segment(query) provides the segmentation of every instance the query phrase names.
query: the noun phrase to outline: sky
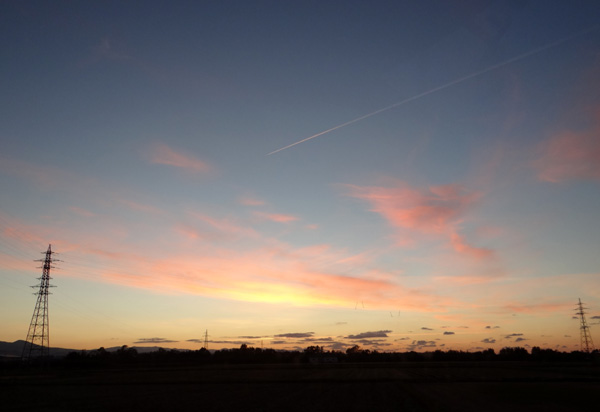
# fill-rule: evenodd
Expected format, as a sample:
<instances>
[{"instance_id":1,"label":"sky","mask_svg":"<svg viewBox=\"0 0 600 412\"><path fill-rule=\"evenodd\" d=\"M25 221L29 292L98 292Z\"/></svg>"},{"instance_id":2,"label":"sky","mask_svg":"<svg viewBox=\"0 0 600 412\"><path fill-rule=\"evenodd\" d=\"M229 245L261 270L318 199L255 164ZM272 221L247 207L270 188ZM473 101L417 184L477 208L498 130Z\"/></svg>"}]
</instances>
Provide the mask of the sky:
<instances>
[{"instance_id":1,"label":"sky","mask_svg":"<svg viewBox=\"0 0 600 412\"><path fill-rule=\"evenodd\" d=\"M26 339L41 273L38 261L51 244L56 260L49 303L51 346L80 349L129 345L200 349L207 333L210 350L248 346L293 350L315 345L340 351L355 345L378 351L476 350L514 346L577 350L580 344L577 299L584 301L593 339L600 344L600 3L592 0L558 1L221 1L54 1L6 1L0 3L0 341Z\"/></svg>"}]
</instances>

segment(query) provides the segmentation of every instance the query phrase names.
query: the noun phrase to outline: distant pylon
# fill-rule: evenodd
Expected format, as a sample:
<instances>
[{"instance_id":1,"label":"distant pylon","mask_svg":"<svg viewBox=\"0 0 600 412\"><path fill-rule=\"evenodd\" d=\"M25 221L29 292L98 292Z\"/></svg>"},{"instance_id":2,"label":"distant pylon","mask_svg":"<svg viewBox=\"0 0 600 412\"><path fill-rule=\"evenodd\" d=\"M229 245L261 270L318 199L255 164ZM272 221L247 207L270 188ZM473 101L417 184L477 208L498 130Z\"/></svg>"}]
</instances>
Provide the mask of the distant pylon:
<instances>
[{"instance_id":1,"label":"distant pylon","mask_svg":"<svg viewBox=\"0 0 600 412\"><path fill-rule=\"evenodd\" d=\"M26 341L21 356L22 360L29 360L35 357L45 358L49 356L49 327L48 302L49 288L53 287L50 283L50 270L53 268L52 263L57 260L52 258L53 251L50 244L45 254L45 259L39 261L43 261L43 272L40 281L39 289L37 293L37 300L29 328ZM39 287L36 285L31 287L34 288Z\"/></svg>"},{"instance_id":2,"label":"distant pylon","mask_svg":"<svg viewBox=\"0 0 600 412\"><path fill-rule=\"evenodd\" d=\"M204 344L203 348L207 350L208 350L208 333L206 329L205 331L205 335Z\"/></svg>"},{"instance_id":3,"label":"distant pylon","mask_svg":"<svg viewBox=\"0 0 600 412\"><path fill-rule=\"evenodd\" d=\"M576 309L580 319L580 350L584 352L589 353L593 352L595 348L593 342L586 320L585 316L586 312L583 310L588 308L585 308L582 303L580 298Z\"/></svg>"}]
</instances>

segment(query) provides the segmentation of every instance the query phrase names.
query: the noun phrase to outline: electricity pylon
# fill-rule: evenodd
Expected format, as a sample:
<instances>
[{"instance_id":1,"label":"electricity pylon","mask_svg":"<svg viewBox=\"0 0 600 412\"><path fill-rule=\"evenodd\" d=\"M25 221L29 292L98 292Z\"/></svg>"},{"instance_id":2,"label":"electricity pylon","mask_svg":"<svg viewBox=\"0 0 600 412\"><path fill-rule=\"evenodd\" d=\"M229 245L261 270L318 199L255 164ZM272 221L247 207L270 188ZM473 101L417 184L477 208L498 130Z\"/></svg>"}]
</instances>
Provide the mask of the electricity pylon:
<instances>
[{"instance_id":1,"label":"electricity pylon","mask_svg":"<svg viewBox=\"0 0 600 412\"><path fill-rule=\"evenodd\" d=\"M52 263L58 260L51 258L54 253L51 249L50 244L45 254L45 259L37 261L43 262L43 270L42 277L38 278L40 281L39 289L37 293L37 300L30 324L25 345L24 345L21 358L26 361L36 357L45 358L49 357L49 327L48 302L49 288L53 287L50 283L50 270L53 268ZM36 285L31 287L34 288L39 287Z\"/></svg>"},{"instance_id":2,"label":"electricity pylon","mask_svg":"<svg viewBox=\"0 0 600 412\"><path fill-rule=\"evenodd\" d=\"M206 350L208 350L208 333L206 329L205 331L205 335L204 344L203 348Z\"/></svg>"},{"instance_id":3,"label":"electricity pylon","mask_svg":"<svg viewBox=\"0 0 600 412\"><path fill-rule=\"evenodd\" d=\"M583 310L585 309L580 298L576 310L577 310L576 314L580 316L580 350L584 352L589 353L593 352L595 348L593 342L586 320L585 316L586 312Z\"/></svg>"}]
</instances>

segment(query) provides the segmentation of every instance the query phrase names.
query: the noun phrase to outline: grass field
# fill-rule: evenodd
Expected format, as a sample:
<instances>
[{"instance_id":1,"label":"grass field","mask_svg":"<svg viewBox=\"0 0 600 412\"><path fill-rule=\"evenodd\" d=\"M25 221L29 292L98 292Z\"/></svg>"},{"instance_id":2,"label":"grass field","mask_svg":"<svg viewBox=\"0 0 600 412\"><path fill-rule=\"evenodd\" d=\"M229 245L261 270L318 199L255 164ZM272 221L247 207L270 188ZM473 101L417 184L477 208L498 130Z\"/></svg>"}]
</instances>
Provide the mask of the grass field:
<instances>
[{"instance_id":1,"label":"grass field","mask_svg":"<svg viewBox=\"0 0 600 412\"><path fill-rule=\"evenodd\" d=\"M587 364L548 364L503 362L483 363L462 363L345 364L327 365L229 365L76 369L35 369L3 370L0 379L1 410L6 411L112 411L149 410L188 411L430 411L573 411L597 404L600 387L600 367Z\"/></svg>"}]
</instances>

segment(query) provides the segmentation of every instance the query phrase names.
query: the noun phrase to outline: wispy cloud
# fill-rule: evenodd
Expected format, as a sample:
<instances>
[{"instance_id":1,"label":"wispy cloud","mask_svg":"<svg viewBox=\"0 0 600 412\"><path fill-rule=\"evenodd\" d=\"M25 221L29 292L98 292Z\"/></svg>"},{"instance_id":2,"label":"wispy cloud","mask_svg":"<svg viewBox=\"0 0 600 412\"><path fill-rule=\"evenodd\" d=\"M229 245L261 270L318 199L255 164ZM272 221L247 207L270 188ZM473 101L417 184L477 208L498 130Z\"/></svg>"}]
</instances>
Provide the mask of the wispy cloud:
<instances>
[{"instance_id":1,"label":"wispy cloud","mask_svg":"<svg viewBox=\"0 0 600 412\"><path fill-rule=\"evenodd\" d=\"M469 210L482 197L482 193L469 191L464 187L456 184L430 187L422 189L415 188L404 182L398 181L392 186L385 187L379 186L366 186L346 185L350 196L368 201L373 206L371 210L382 215L395 229L401 230L404 235L409 234L433 237L446 240L456 252L478 258L488 258L494 254L491 250L471 246L459 232L460 226Z\"/></svg>"},{"instance_id":2,"label":"wispy cloud","mask_svg":"<svg viewBox=\"0 0 600 412\"><path fill-rule=\"evenodd\" d=\"M568 311L573 306L572 303L566 302L557 302L555 303L545 303L523 304L513 303L515 304L508 304L504 307L509 311L515 313L540 313L557 312Z\"/></svg>"},{"instance_id":3,"label":"wispy cloud","mask_svg":"<svg viewBox=\"0 0 600 412\"><path fill-rule=\"evenodd\" d=\"M164 144L158 144L153 147L150 153L150 159L151 163L173 166L197 173L205 173L214 169L207 163L188 154L176 151Z\"/></svg>"},{"instance_id":4,"label":"wispy cloud","mask_svg":"<svg viewBox=\"0 0 600 412\"><path fill-rule=\"evenodd\" d=\"M214 344L219 344L227 346L239 346L245 344L247 345L251 343L251 342L243 340L209 340L209 343ZM187 341L189 342L200 343L204 343L204 339L191 339Z\"/></svg>"},{"instance_id":5,"label":"wispy cloud","mask_svg":"<svg viewBox=\"0 0 600 412\"><path fill-rule=\"evenodd\" d=\"M387 342L384 340L361 339L359 340L351 342L354 344L359 344L363 346L364 347L372 347L376 349L378 348L382 348L392 346L392 344Z\"/></svg>"},{"instance_id":6,"label":"wispy cloud","mask_svg":"<svg viewBox=\"0 0 600 412\"><path fill-rule=\"evenodd\" d=\"M329 337L325 337L323 338L307 338L303 339L303 342L307 343L311 343L315 342L317 343L322 342L324 343L333 342L333 338Z\"/></svg>"},{"instance_id":7,"label":"wispy cloud","mask_svg":"<svg viewBox=\"0 0 600 412\"><path fill-rule=\"evenodd\" d=\"M598 111L595 127L591 130L581 131L567 130L551 138L542 144L539 149L539 155L533 165L537 169L538 177L542 180L555 183L571 180L581 180L585 179L600 180L600 111Z\"/></svg>"},{"instance_id":8,"label":"wispy cloud","mask_svg":"<svg viewBox=\"0 0 600 412\"><path fill-rule=\"evenodd\" d=\"M273 337L280 338L309 338L313 336L315 332L296 332L292 333L277 334Z\"/></svg>"},{"instance_id":9,"label":"wispy cloud","mask_svg":"<svg viewBox=\"0 0 600 412\"><path fill-rule=\"evenodd\" d=\"M174 340L169 340L165 338L160 338L156 337L154 338L141 338L134 342L136 344L155 344L166 343L170 343L179 342Z\"/></svg>"},{"instance_id":10,"label":"wispy cloud","mask_svg":"<svg viewBox=\"0 0 600 412\"><path fill-rule=\"evenodd\" d=\"M251 207L267 205L265 201L254 196L246 195L247 196L242 196L238 198L239 203L245 206L253 206Z\"/></svg>"},{"instance_id":11,"label":"wispy cloud","mask_svg":"<svg viewBox=\"0 0 600 412\"><path fill-rule=\"evenodd\" d=\"M433 348L437 346L437 344L435 341L417 340L413 340L411 344L407 345L406 349L411 351L416 349L420 350L424 348Z\"/></svg>"},{"instance_id":12,"label":"wispy cloud","mask_svg":"<svg viewBox=\"0 0 600 412\"><path fill-rule=\"evenodd\" d=\"M168 295L185 293L221 299L230 299L249 302L278 303L301 306L322 306L354 308L358 300L369 310L415 310L421 312L442 312L457 301L425 288L404 285L397 273L378 269L369 254L358 254L326 244L316 244L298 247L264 235L237 217L215 216L202 212L179 211L175 213L165 210L158 214L151 225L138 225L130 212L110 217L105 209L94 220L94 230L80 230L72 225L57 227L51 220L44 226L21 227L17 232L12 225L5 225L4 236L20 237L24 243L41 240L42 249L47 246L47 238L61 252L68 252L63 256L67 263L61 269L61 275L149 290ZM133 230L141 235L140 241L134 244L129 241Z\"/></svg>"},{"instance_id":13,"label":"wispy cloud","mask_svg":"<svg viewBox=\"0 0 600 412\"><path fill-rule=\"evenodd\" d=\"M464 237L456 233L452 233L450 240L453 247L455 251L459 253L468 255L478 259L483 259L493 257L493 251L489 249L476 247L470 245L466 243Z\"/></svg>"},{"instance_id":14,"label":"wispy cloud","mask_svg":"<svg viewBox=\"0 0 600 412\"><path fill-rule=\"evenodd\" d=\"M266 220L278 223L288 223L299 220L299 218L295 216L286 214L268 213L260 212L256 212L253 214L261 219Z\"/></svg>"},{"instance_id":15,"label":"wispy cloud","mask_svg":"<svg viewBox=\"0 0 600 412\"><path fill-rule=\"evenodd\" d=\"M197 239L214 242L229 242L241 239L249 239L260 240L260 233L250 226L246 225L237 218L225 216L214 216L198 211L190 211L184 214L186 221L181 221L174 226L173 230L178 233L189 239Z\"/></svg>"},{"instance_id":16,"label":"wispy cloud","mask_svg":"<svg viewBox=\"0 0 600 412\"><path fill-rule=\"evenodd\" d=\"M187 293L246 301L270 303L283 303L304 306L318 305L354 307L356 301L361 299L368 308L399 308L423 311L442 310L453 302L444 297L415 289L401 287L392 280L353 276L346 276L314 269L303 258L299 259L293 250L289 251L282 247L257 249L243 252L212 247L201 256L170 256L163 259L142 262L143 268L136 264L126 271L115 270L103 272L104 279L111 282L169 293Z\"/></svg>"},{"instance_id":17,"label":"wispy cloud","mask_svg":"<svg viewBox=\"0 0 600 412\"><path fill-rule=\"evenodd\" d=\"M371 203L373 211L381 214L395 227L433 234L446 234L453 233L452 229L459 217L463 214L467 207L474 203L480 196L475 193L470 193L460 186L454 185L438 186L420 190L412 187L403 182L399 182L393 187L379 187L369 186L363 187L351 185L346 186L350 189L350 196L363 199Z\"/></svg>"},{"instance_id":18,"label":"wispy cloud","mask_svg":"<svg viewBox=\"0 0 600 412\"><path fill-rule=\"evenodd\" d=\"M96 216L96 214L90 211L79 207L73 206L72 206L68 209L78 215L85 217L92 217Z\"/></svg>"},{"instance_id":19,"label":"wispy cloud","mask_svg":"<svg viewBox=\"0 0 600 412\"><path fill-rule=\"evenodd\" d=\"M11 240L16 245L30 245L34 244L42 246L46 246L47 240L45 237L48 233L46 231L42 231L35 227L24 223L19 220L7 215L0 210L0 221L1 235Z\"/></svg>"},{"instance_id":20,"label":"wispy cloud","mask_svg":"<svg viewBox=\"0 0 600 412\"><path fill-rule=\"evenodd\" d=\"M361 339L382 338L387 338L389 333L393 332L390 330L380 330L382 331L366 332L361 333L354 335L350 335L346 337L346 339L355 340Z\"/></svg>"},{"instance_id":21,"label":"wispy cloud","mask_svg":"<svg viewBox=\"0 0 600 412\"><path fill-rule=\"evenodd\" d=\"M121 203L125 205L130 209L136 212L140 212L150 214L161 214L162 212L160 209L150 204L145 204L133 201L129 199L122 198L118 199Z\"/></svg>"}]
</instances>

